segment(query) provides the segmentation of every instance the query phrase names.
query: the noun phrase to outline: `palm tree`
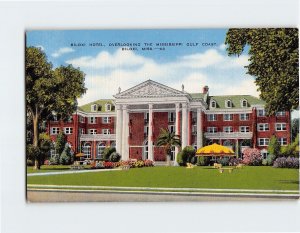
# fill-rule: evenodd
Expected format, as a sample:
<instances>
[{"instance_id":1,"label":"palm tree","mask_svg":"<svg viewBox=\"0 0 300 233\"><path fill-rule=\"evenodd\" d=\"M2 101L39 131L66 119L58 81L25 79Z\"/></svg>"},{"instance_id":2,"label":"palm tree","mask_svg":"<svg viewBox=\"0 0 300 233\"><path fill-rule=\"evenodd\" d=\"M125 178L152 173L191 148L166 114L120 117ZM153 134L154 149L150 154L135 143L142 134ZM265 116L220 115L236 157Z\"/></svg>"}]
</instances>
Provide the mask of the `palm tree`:
<instances>
[{"instance_id":1,"label":"palm tree","mask_svg":"<svg viewBox=\"0 0 300 233\"><path fill-rule=\"evenodd\" d=\"M173 132L171 132L167 129L161 129L161 130L156 142L156 146L163 146L165 151L166 156L167 154L167 159L168 163L168 165L171 157L171 150L172 146L175 146L180 147L181 145L181 140L179 135L175 135L175 133ZM176 161L175 162L176 164Z\"/></svg>"}]
</instances>

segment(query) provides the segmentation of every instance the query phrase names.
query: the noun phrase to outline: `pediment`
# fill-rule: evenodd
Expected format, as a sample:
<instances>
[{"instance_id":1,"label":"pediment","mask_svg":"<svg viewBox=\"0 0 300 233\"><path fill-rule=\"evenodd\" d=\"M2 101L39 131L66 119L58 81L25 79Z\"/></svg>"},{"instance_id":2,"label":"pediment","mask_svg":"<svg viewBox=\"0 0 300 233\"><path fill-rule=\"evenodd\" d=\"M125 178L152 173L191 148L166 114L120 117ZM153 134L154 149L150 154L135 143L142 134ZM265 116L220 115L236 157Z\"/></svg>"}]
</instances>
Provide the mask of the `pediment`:
<instances>
[{"instance_id":1,"label":"pediment","mask_svg":"<svg viewBox=\"0 0 300 233\"><path fill-rule=\"evenodd\" d=\"M153 97L182 96L186 96L186 93L182 92L159 83L151 80L148 80L131 88L115 95L115 98L141 98L145 97L146 98Z\"/></svg>"}]
</instances>

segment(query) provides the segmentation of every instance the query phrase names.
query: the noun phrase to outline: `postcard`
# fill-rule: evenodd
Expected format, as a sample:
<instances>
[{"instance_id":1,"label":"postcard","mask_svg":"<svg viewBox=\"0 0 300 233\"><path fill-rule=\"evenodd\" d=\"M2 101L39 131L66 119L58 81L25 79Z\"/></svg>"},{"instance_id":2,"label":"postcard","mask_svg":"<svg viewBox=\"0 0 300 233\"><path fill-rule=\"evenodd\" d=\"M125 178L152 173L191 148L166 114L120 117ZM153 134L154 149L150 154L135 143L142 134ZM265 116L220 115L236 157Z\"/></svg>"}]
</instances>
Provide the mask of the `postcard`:
<instances>
[{"instance_id":1,"label":"postcard","mask_svg":"<svg viewBox=\"0 0 300 233\"><path fill-rule=\"evenodd\" d=\"M219 200L298 199L299 195L299 78L299 61L298 28L242 28L200 29L75 30L28 30L26 34L25 65L27 201L31 202L142 201L186 201Z\"/></svg>"}]
</instances>

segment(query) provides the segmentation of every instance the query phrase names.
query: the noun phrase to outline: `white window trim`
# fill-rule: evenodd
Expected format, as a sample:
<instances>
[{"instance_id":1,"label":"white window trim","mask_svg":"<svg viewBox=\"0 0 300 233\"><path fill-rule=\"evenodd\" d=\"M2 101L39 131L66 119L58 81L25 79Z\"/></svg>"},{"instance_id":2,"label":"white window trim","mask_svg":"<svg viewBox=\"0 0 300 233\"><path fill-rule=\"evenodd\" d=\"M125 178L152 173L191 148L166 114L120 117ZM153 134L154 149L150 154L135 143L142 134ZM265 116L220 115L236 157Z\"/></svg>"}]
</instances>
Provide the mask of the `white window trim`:
<instances>
[{"instance_id":1,"label":"white window trim","mask_svg":"<svg viewBox=\"0 0 300 233\"><path fill-rule=\"evenodd\" d=\"M217 105L217 102L215 100L211 100L210 104L210 108L215 109ZM213 102L214 104L216 106L213 106Z\"/></svg>"},{"instance_id":2,"label":"white window trim","mask_svg":"<svg viewBox=\"0 0 300 233\"><path fill-rule=\"evenodd\" d=\"M64 127L64 133L68 135L69 135L73 134L73 127Z\"/></svg>"},{"instance_id":3,"label":"white window trim","mask_svg":"<svg viewBox=\"0 0 300 233\"><path fill-rule=\"evenodd\" d=\"M239 131L243 133L247 133L250 132L250 126L240 126L239 129ZM246 130L247 131L242 131L242 128L246 128L247 129L248 127L248 131Z\"/></svg>"},{"instance_id":4,"label":"white window trim","mask_svg":"<svg viewBox=\"0 0 300 233\"><path fill-rule=\"evenodd\" d=\"M233 121L233 114L223 114L223 121ZM225 119L225 116L228 115L230 116L229 119Z\"/></svg>"},{"instance_id":5,"label":"white window trim","mask_svg":"<svg viewBox=\"0 0 300 233\"><path fill-rule=\"evenodd\" d=\"M207 127L207 133L217 133L218 132L217 127Z\"/></svg>"},{"instance_id":6,"label":"white window trim","mask_svg":"<svg viewBox=\"0 0 300 233\"><path fill-rule=\"evenodd\" d=\"M217 121L217 114L207 114L207 121ZM213 116L213 119L210 119L210 116Z\"/></svg>"},{"instance_id":7,"label":"white window trim","mask_svg":"<svg viewBox=\"0 0 300 233\"><path fill-rule=\"evenodd\" d=\"M91 107L91 112L97 112L97 104L92 104Z\"/></svg>"},{"instance_id":8,"label":"white window trim","mask_svg":"<svg viewBox=\"0 0 300 233\"><path fill-rule=\"evenodd\" d=\"M112 107L113 106L109 103L105 104L105 110L106 112L110 112ZM109 105L109 110L108 108Z\"/></svg>"},{"instance_id":9,"label":"white window trim","mask_svg":"<svg viewBox=\"0 0 300 233\"><path fill-rule=\"evenodd\" d=\"M174 132L175 134L175 129L176 131L175 126L176 125L168 125L168 128L169 132ZM171 130L173 127L173 131Z\"/></svg>"},{"instance_id":10,"label":"white window trim","mask_svg":"<svg viewBox=\"0 0 300 233\"><path fill-rule=\"evenodd\" d=\"M276 111L276 116L279 117L285 117L286 115L286 111L278 111L277 113Z\"/></svg>"},{"instance_id":11,"label":"white window trim","mask_svg":"<svg viewBox=\"0 0 300 233\"><path fill-rule=\"evenodd\" d=\"M88 134L93 134L91 135L97 134L97 129L88 129ZM91 133L92 132L94 133Z\"/></svg>"},{"instance_id":12,"label":"white window trim","mask_svg":"<svg viewBox=\"0 0 300 233\"><path fill-rule=\"evenodd\" d=\"M270 141L269 138L259 138L257 139L258 141L258 145L261 146L268 146ZM260 140L263 140L264 143L262 144L260 144Z\"/></svg>"},{"instance_id":13,"label":"white window trim","mask_svg":"<svg viewBox=\"0 0 300 233\"><path fill-rule=\"evenodd\" d=\"M109 129L102 129L102 134L111 134L111 130Z\"/></svg>"},{"instance_id":14,"label":"white window trim","mask_svg":"<svg viewBox=\"0 0 300 233\"><path fill-rule=\"evenodd\" d=\"M174 112L168 112L168 122L175 122L176 120L176 113ZM171 116L173 115L173 120Z\"/></svg>"},{"instance_id":15,"label":"white window trim","mask_svg":"<svg viewBox=\"0 0 300 233\"><path fill-rule=\"evenodd\" d=\"M60 128L58 127L51 127L50 130L50 135L56 135L60 133ZM54 128L55 130L57 132L54 132Z\"/></svg>"},{"instance_id":16,"label":"white window trim","mask_svg":"<svg viewBox=\"0 0 300 233\"><path fill-rule=\"evenodd\" d=\"M239 117L240 121L246 121L250 120L250 114L248 113L243 113L239 114ZM242 115L247 116L243 119L242 120Z\"/></svg>"},{"instance_id":17,"label":"white window trim","mask_svg":"<svg viewBox=\"0 0 300 233\"><path fill-rule=\"evenodd\" d=\"M85 118L84 117L79 115L79 122L81 123L85 123Z\"/></svg>"},{"instance_id":18,"label":"white window trim","mask_svg":"<svg viewBox=\"0 0 300 233\"><path fill-rule=\"evenodd\" d=\"M241 107L243 108L247 108L248 106L248 101L246 99L242 99L241 102ZM246 102L246 106L244 106L244 102Z\"/></svg>"},{"instance_id":19,"label":"white window trim","mask_svg":"<svg viewBox=\"0 0 300 233\"><path fill-rule=\"evenodd\" d=\"M287 146L288 145L287 140L287 138L285 138L281 137L283 138L278 138L278 141L281 146ZM285 144L284 142L285 140Z\"/></svg>"},{"instance_id":20,"label":"white window trim","mask_svg":"<svg viewBox=\"0 0 300 233\"><path fill-rule=\"evenodd\" d=\"M257 131L261 132L265 132L270 130L270 128L269 123L261 123L257 124ZM258 128L260 127L258 126L263 125L263 129ZM266 124L268 127L268 129L266 129Z\"/></svg>"},{"instance_id":21,"label":"white window trim","mask_svg":"<svg viewBox=\"0 0 300 233\"><path fill-rule=\"evenodd\" d=\"M232 108L233 104L231 100L230 99L226 99L228 100L225 100L225 107L228 108ZM230 101L230 106L228 106L228 104Z\"/></svg>"},{"instance_id":22,"label":"white window trim","mask_svg":"<svg viewBox=\"0 0 300 233\"><path fill-rule=\"evenodd\" d=\"M96 117L89 117L88 119L88 123L91 124L96 124ZM91 121L91 119L94 119L94 122Z\"/></svg>"},{"instance_id":23,"label":"white window trim","mask_svg":"<svg viewBox=\"0 0 300 233\"><path fill-rule=\"evenodd\" d=\"M286 131L287 129L287 124L285 123L276 123L275 126L275 130L278 131ZM281 129L277 129L277 127L279 124ZM283 126L285 126L285 129L283 129Z\"/></svg>"},{"instance_id":24,"label":"white window trim","mask_svg":"<svg viewBox=\"0 0 300 233\"><path fill-rule=\"evenodd\" d=\"M102 117L102 123L105 124L110 124L111 122L111 117ZM106 120L105 121L105 119L106 119Z\"/></svg>"},{"instance_id":25,"label":"white window trim","mask_svg":"<svg viewBox=\"0 0 300 233\"><path fill-rule=\"evenodd\" d=\"M257 109L257 116L260 117L265 117L266 116L265 109ZM263 115L259 115L260 110L261 111L263 111Z\"/></svg>"},{"instance_id":26,"label":"white window trim","mask_svg":"<svg viewBox=\"0 0 300 233\"><path fill-rule=\"evenodd\" d=\"M224 126L223 128L223 132L226 133L233 133L233 127L231 126ZM229 129L231 129L230 132L228 132L226 131L227 127Z\"/></svg>"}]
</instances>

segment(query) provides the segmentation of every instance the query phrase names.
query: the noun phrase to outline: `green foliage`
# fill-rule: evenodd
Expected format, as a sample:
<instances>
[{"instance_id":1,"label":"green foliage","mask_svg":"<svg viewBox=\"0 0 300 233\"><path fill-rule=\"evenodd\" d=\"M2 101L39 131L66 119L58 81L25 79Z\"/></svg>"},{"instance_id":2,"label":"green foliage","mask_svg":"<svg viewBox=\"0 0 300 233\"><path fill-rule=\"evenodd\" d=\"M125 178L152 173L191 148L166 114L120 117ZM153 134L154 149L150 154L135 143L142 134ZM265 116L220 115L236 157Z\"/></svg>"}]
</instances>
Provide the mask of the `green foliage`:
<instances>
[{"instance_id":1,"label":"green foliage","mask_svg":"<svg viewBox=\"0 0 300 233\"><path fill-rule=\"evenodd\" d=\"M207 166L209 163L209 159L210 161L209 157L205 156L198 156L197 159L197 164L196 162L197 166Z\"/></svg>"},{"instance_id":2,"label":"green foliage","mask_svg":"<svg viewBox=\"0 0 300 233\"><path fill-rule=\"evenodd\" d=\"M299 157L299 134L298 134L295 139L292 143L286 146L282 146L281 149L281 155L285 157Z\"/></svg>"},{"instance_id":3,"label":"green foliage","mask_svg":"<svg viewBox=\"0 0 300 233\"><path fill-rule=\"evenodd\" d=\"M192 162L192 159L195 155L196 151L193 146L186 146L182 151L183 156L182 154L182 156L184 160L184 162L192 163L190 162Z\"/></svg>"},{"instance_id":4,"label":"green foliage","mask_svg":"<svg viewBox=\"0 0 300 233\"><path fill-rule=\"evenodd\" d=\"M109 161L114 162L119 162L121 158L121 155L115 151L114 152L113 151L109 157Z\"/></svg>"},{"instance_id":5,"label":"green foliage","mask_svg":"<svg viewBox=\"0 0 300 233\"><path fill-rule=\"evenodd\" d=\"M40 150L41 153L43 158L45 158L49 157L50 150L51 148L52 142L49 135L45 133L41 133L39 136L39 140Z\"/></svg>"},{"instance_id":6,"label":"green foliage","mask_svg":"<svg viewBox=\"0 0 300 233\"><path fill-rule=\"evenodd\" d=\"M59 159L59 163L62 165L67 165L71 164L71 156L70 149L68 145L66 145L64 150L61 155Z\"/></svg>"},{"instance_id":7,"label":"green foliage","mask_svg":"<svg viewBox=\"0 0 300 233\"><path fill-rule=\"evenodd\" d=\"M247 68L247 73L255 77L255 82L260 92L260 97L266 101L266 110L268 114L273 114L278 111L288 111L292 109L297 109L299 105L299 56L298 33L298 28L258 28L254 29L246 28L233 28L228 30L226 37L225 44L228 45L227 51L229 56L234 55L241 55L247 45L249 46L250 64L244 68Z\"/></svg>"},{"instance_id":8,"label":"green foliage","mask_svg":"<svg viewBox=\"0 0 300 233\"><path fill-rule=\"evenodd\" d=\"M65 148L65 146L67 142L65 136L61 131L57 136L56 140L55 147L56 150L58 155L61 155Z\"/></svg>"},{"instance_id":9,"label":"green foliage","mask_svg":"<svg viewBox=\"0 0 300 233\"><path fill-rule=\"evenodd\" d=\"M26 147L26 154L27 160L30 160L34 165L34 161L38 160L39 161L37 162L42 162L44 158L42 158L40 149L31 144L28 144ZM41 164L43 163L39 163Z\"/></svg>"},{"instance_id":10,"label":"green foliage","mask_svg":"<svg viewBox=\"0 0 300 233\"><path fill-rule=\"evenodd\" d=\"M267 159L263 159L262 162L263 167L264 166L268 165L268 160Z\"/></svg>"},{"instance_id":11,"label":"green foliage","mask_svg":"<svg viewBox=\"0 0 300 233\"><path fill-rule=\"evenodd\" d=\"M299 118L294 118L292 121L291 125L292 137L293 142L299 133Z\"/></svg>"},{"instance_id":12,"label":"green foliage","mask_svg":"<svg viewBox=\"0 0 300 233\"><path fill-rule=\"evenodd\" d=\"M277 158L280 154L280 143L278 141L277 137L273 135L270 139L270 141L268 147L268 153L275 156Z\"/></svg>"},{"instance_id":13,"label":"green foliage","mask_svg":"<svg viewBox=\"0 0 300 233\"><path fill-rule=\"evenodd\" d=\"M54 110L61 119L72 114L77 109L77 98L84 94L86 90L84 86L84 78L85 74L78 69L73 68L71 65L65 67L63 66L59 67L54 70L52 68L52 64L48 61L45 53L41 49L34 47L27 47L25 53L25 74L26 96L26 110L29 124L32 120L33 136L33 144L35 147L39 147L38 139L39 135L39 127L43 121L48 119L48 118ZM40 162L39 157L35 161Z\"/></svg>"},{"instance_id":14,"label":"green foliage","mask_svg":"<svg viewBox=\"0 0 300 233\"><path fill-rule=\"evenodd\" d=\"M107 161L109 160L112 153L116 152L116 148L114 147L106 147L103 152L103 158L106 162Z\"/></svg>"},{"instance_id":15,"label":"green foliage","mask_svg":"<svg viewBox=\"0 0 300 233\"><path fill-rule=\"evenodd\" d=\"M185 163L182 157L183 155L182 151L178 153L177 156L177 163L181 166L186 166L186 161Z\"/></svg>"},{"instance_id":16,"label":"green foliage","mask_svg":"<svg viewBox=\"0 0 300 233\"><path fill-rule=\"evenodd\" d=\"M156 146L163 146L165 151L165 154L170 157L171 157L171 147L174 146L179 147L181 146L181 142L180 137L179 135L175 135L175 133L173 132L171 132L167 129L161 129L161 130L156 142Z\"/></svg>"}]
</instances>

